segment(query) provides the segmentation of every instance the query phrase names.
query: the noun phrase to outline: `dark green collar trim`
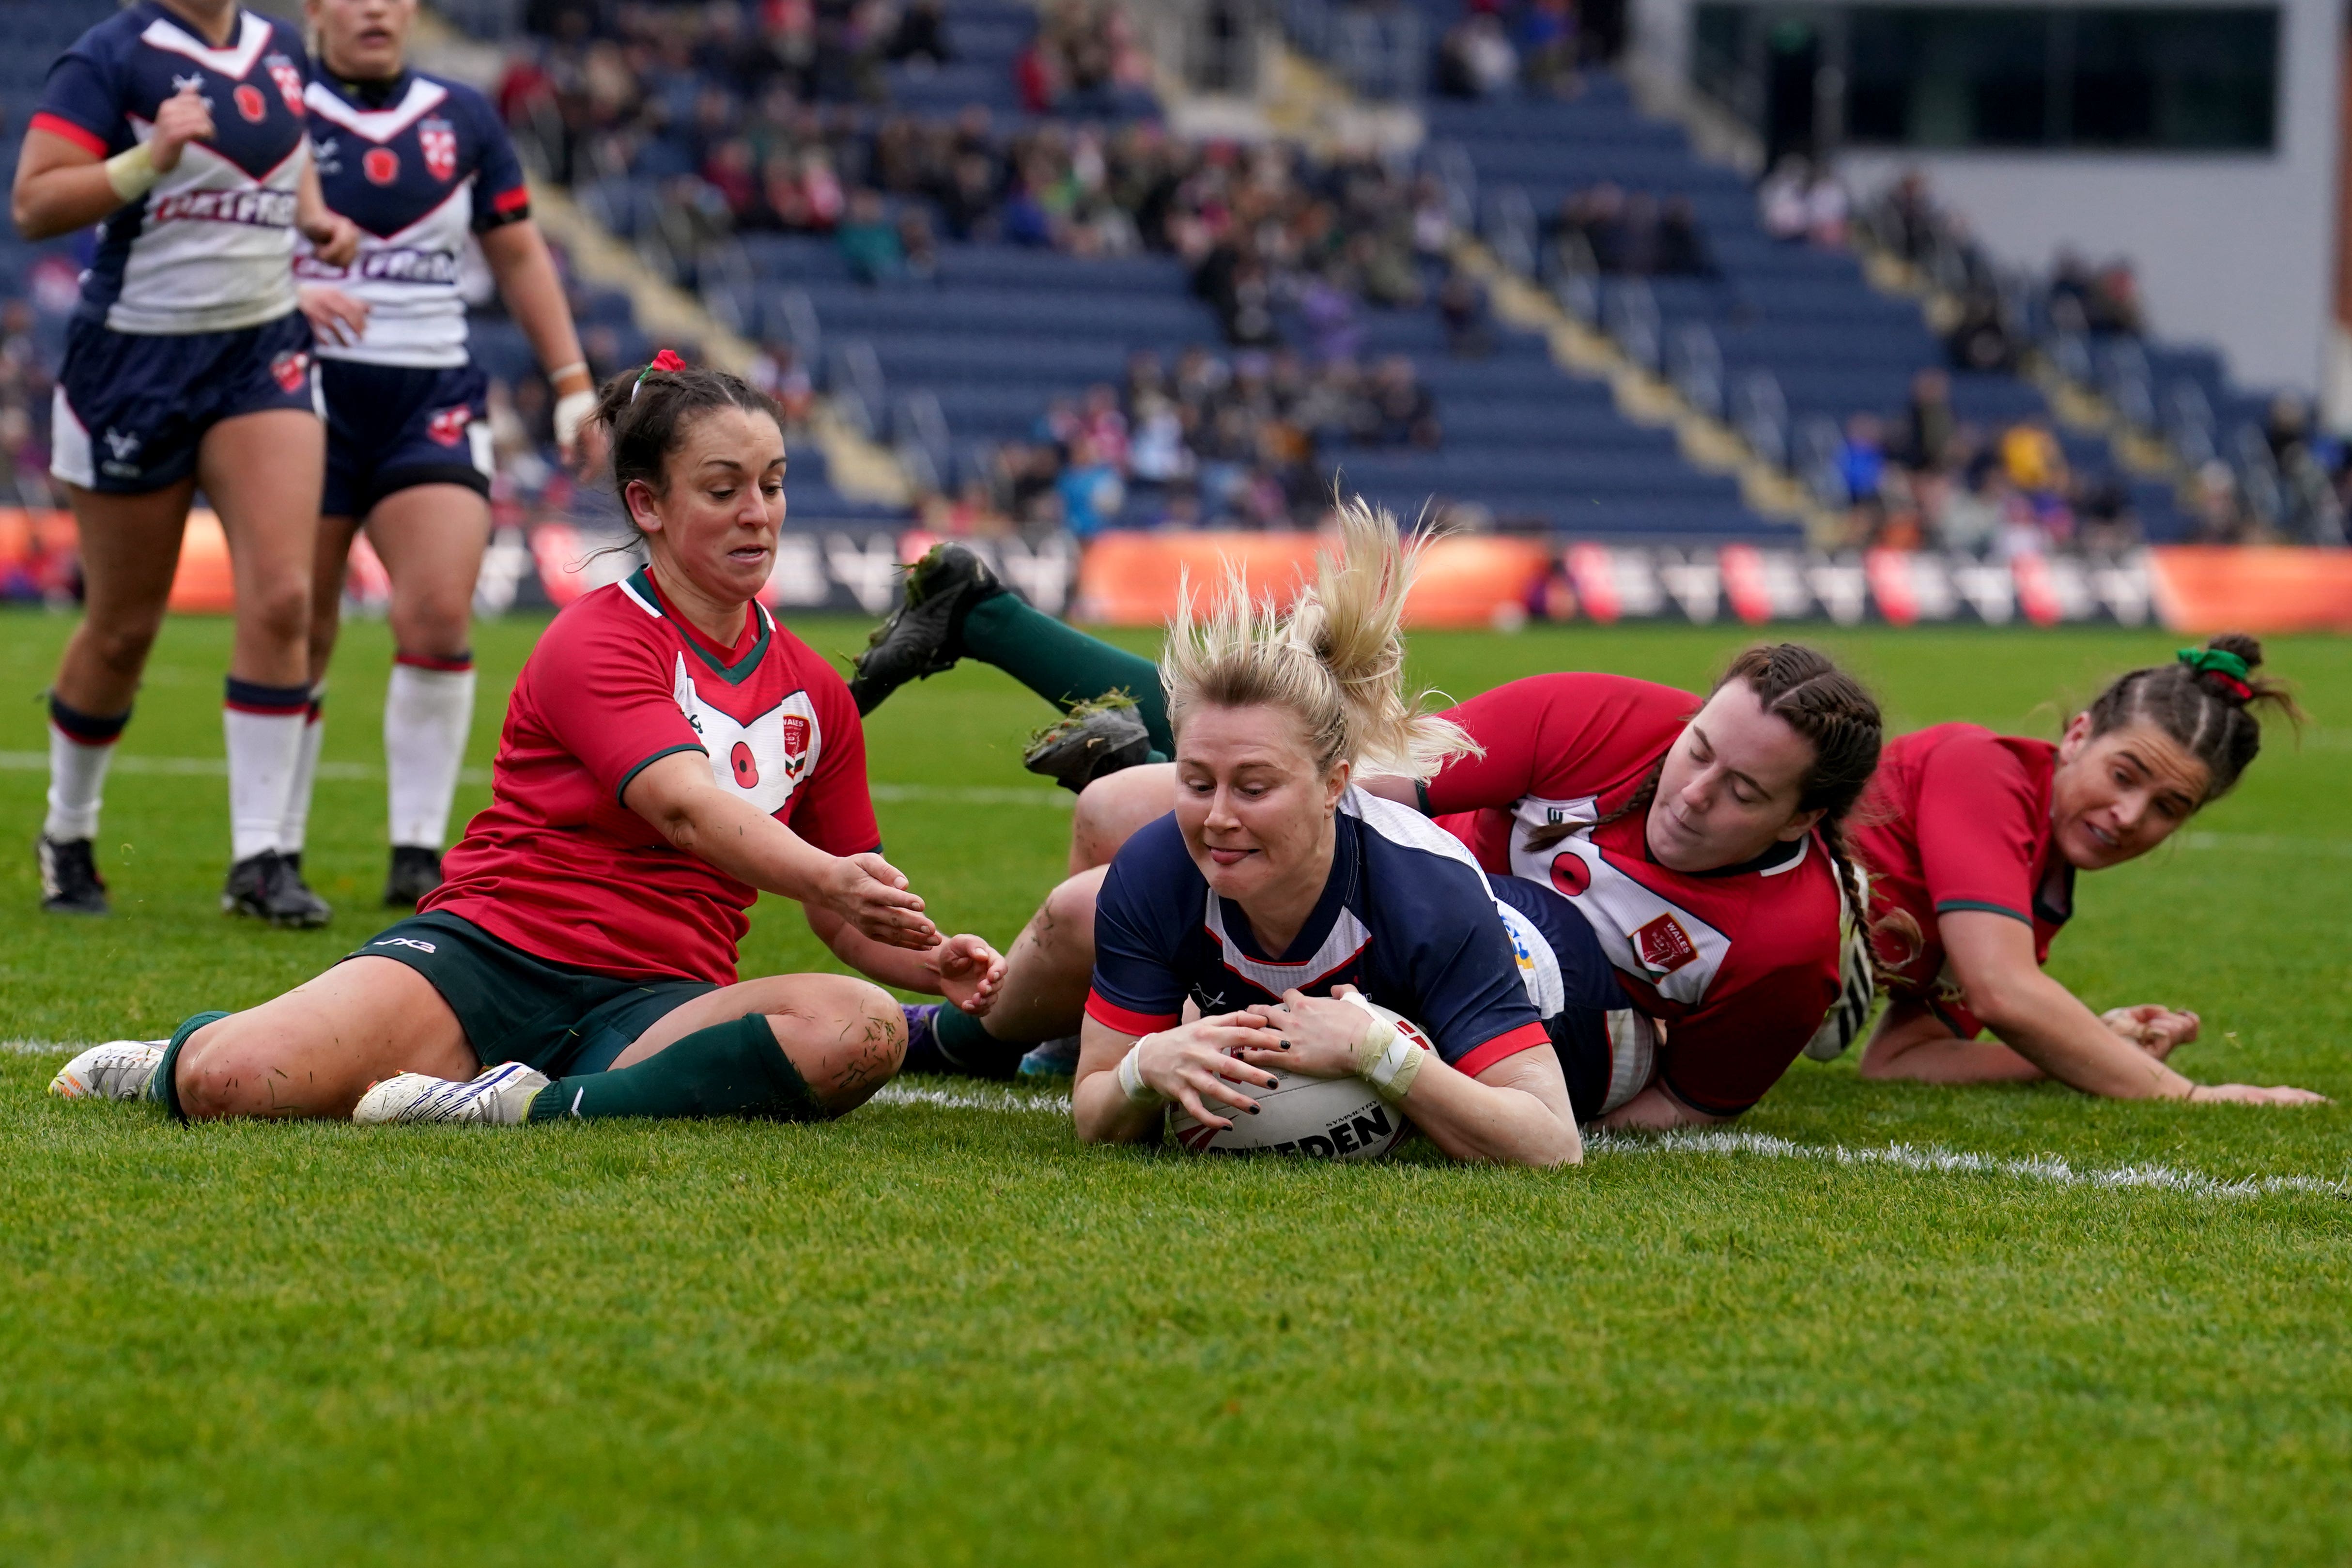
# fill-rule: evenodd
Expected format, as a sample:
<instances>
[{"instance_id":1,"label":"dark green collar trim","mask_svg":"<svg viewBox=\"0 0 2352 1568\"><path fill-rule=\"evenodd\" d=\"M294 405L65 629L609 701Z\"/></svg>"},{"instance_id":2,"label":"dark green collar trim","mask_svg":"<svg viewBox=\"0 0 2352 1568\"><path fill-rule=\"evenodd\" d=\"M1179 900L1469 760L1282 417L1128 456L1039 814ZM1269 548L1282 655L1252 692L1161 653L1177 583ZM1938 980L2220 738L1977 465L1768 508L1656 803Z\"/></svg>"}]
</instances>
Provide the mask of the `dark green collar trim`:
<instances>
[{"instance_id":1,"label":"dark green collar trim","mask_svg":"<svg viewBox=\"0 0 2352 1568\"><path fill-rule=\"evenodd\" d=\"M745 607L758 631L751 648L735 664L725 664L706 647L699 634L666 601L650 577L649 567L641 567L629 580L630 585L676 624L683 640L709 668L730 684L739 685L757 668L771 642L770 625L755 601Z\"/></svg>"}]
</instances>

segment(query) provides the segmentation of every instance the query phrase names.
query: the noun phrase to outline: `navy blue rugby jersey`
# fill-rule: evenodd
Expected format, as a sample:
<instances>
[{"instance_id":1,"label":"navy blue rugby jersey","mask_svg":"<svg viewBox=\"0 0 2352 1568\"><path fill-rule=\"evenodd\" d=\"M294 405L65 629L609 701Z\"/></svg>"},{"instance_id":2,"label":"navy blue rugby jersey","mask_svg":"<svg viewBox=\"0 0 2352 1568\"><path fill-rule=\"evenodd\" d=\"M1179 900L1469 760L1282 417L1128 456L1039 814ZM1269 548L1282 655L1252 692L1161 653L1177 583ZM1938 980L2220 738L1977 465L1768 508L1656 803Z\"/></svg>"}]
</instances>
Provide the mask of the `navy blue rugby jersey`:
<instances>
[{"instance_id":1,"label":"navy blue rugby jersey","mask_svg":"<svg viewBox=\"0 0 2352 1568\"><path fill-rule=\"evenodd\" d=\"M1415 811L1350 787L1339 806L1333 868L1321 898L1287 952L1276 957L1259 953L1242 909L1213 894L1186 847L1172 813L1134 833L1114 858L1098 897L1096 920L1097 959L1086 1013L1108 1027L1136 1037L1174 1026L1188 997L1207 1016L1279 1000L1286 989L1323 996L1343 983L1423 1026L1444 1061L1473 1076L1521 1050L1550 1044L1542 1019L1559 1009L1561 983L1553 953L1517 913L1497 903L1484 874L1460 844Z\"/></svg>"},{"instance_id":2,"label":"navy blue rugby jersey","mask_svg":"<svg viewBox=\"0 0 2352 1568\"><path fill-rule=\"evenodd\" d=\"M359 254L348 268L326 267L304 251L296 263L300 279L330 285L370 306L365 333L356 345L320 341L320 357L410 367L450 367L467 363L467 326L459 272L470 235L530 216L528 188L512 144L488 100L466 85L410 70L391 83L344 83L320 76L307 89L313 148L328 205L353 221L362 233Z\"/></svg>"},{"instance_id":3,"label":"navy blue rugby jersey","mask_svg":"<svg viewBox=\"0 0 2352 1568\"><path fill-rule=\"evenodd\" d=\"M149 140L159 106L189 84L202 91L211 112L215 135L186 146L177 165L138 201L127 204L104 221L93 265L83 279L81 312L121 332L166 334L237 331L276 320L297 306L290 269L299 177L308 154L304 95L310 68L299 34L290 25L240 9L236 37L218 48L153 0L144 0L88 31L51 66L31 128L56 134L104 159Z\"/></svg>"}]
</instances>

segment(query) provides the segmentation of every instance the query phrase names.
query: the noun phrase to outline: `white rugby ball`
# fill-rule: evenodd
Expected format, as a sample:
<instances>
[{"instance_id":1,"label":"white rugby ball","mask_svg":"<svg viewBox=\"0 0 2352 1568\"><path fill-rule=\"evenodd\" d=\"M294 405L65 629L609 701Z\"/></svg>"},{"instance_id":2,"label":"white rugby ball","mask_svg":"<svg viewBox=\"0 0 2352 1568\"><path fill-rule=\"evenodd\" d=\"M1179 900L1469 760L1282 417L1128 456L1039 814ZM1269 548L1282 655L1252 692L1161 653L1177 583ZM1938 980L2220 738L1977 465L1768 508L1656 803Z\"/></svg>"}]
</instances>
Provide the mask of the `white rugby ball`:
<instances>
[{"instance_id":1,"label":"white rugby ball","mask_svg":"<svg viewBox=\"0 0 2352 1568\"><path fill-rule=\"evenodd\" d=\"M1267 1068L1278 1082L1270 1089L1245 1083L1234 1086L1260 1104L1256 1115L1234 1110L1231 1129L1221 1130L1198 1121L1178 1105L1170 1109L1170 1131L1180 1147L1192 1153L1275 1154L1349 1161L1384 1159L1405 1137L1411 1127L1400 1110L1383 1100L1361 1077L1319 1079ZM1400 1015L1356 995L1345 999L1392 1026L1423 1049L1431 1048L1424 1032Z\"/></svg>"}]
</instances>

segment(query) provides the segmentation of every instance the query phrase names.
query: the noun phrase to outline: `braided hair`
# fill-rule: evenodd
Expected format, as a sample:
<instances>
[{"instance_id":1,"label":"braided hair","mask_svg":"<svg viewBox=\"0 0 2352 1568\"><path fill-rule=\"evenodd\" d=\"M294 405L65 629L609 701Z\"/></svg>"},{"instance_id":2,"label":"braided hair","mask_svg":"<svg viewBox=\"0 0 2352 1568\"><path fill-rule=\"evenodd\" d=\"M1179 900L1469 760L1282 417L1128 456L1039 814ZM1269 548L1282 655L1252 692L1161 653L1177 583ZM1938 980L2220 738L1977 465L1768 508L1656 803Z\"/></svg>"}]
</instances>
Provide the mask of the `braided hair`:
<instances>
[{"instance_id":1,"label":"braided hair","mask_svg":"<svg viewBox=\"0 0 2352 1568\"><path fill-rule=\"evenodd\" d=\"M643 532L627 498L630 484L642 482L656 496L667 493L666 459L683 444L690 427L708 413L730 407L777 417L775 404L733 374L689 365L667 348L644 368L616 374L602 386L591 418L609 430L614 488L633 531Z\"/></svg>"},{"instance_id":2,"label":"braided hair","mask_svg":"<svg viewBox=\"0 0 2352 1568\"><path fill-rule=\"evenodd\" d=\"M2205 766L2209 781L2200 805L2228 793L2260 752L2261 724L2252 708L2266 705L2299 726L2305 717L2285 686L2255 674L2264 657L2259 640L2244 633L2226 633L2212 638L2201 648L2181 648L2173 662L2130 670L2112 682L2086 710L2093 738L2135 723L2147 723L2161 731Z\"/></svg>"}]
</instances>

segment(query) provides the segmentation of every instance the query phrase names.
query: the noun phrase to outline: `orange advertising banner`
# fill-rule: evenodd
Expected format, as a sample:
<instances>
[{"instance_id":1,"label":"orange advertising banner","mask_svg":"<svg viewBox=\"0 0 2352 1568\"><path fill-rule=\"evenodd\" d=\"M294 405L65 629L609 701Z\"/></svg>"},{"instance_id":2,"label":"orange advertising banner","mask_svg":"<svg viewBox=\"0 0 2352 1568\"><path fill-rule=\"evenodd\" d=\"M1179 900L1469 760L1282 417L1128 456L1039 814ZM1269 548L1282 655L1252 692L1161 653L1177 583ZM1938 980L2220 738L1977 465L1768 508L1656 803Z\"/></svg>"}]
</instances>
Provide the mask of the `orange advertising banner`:
<instances>
[{"instance_id":1,"label":"orange advertising banner","mask_svg":"<svg viewBox=\"0 0 2352 1568\"><path fill-rule=\"evenodd\" d=\"M1110 532L1088 543L1080 567L1074 618L1098 624L1136 626L1160 625L1176 608L1180 580L1188 575L1197 597L1221 585L1228 570L1238 570L1252 590L1287 604L1313 576L1317 534L1238 532ZM1552 552L1538 540L1459 536L1439 540L1427 550L1405 612L1409 624L1421 626L1469 627L1521 622L1549 572Z\"/></svg>"},{"instance_id":2,"label":"orange advertising banner","mask_svg":"<svg viewBox=\"0 0 2352 1568\"><path fill-rule=\"evenodd\" d=\"M2260 633L2306 631L2352 631L2352 552L2272 546L2177 546L2149 551L2151 587L2161 620L2168 629L2199 633L2240 630Z\"/></svg>"}]
</instances>

